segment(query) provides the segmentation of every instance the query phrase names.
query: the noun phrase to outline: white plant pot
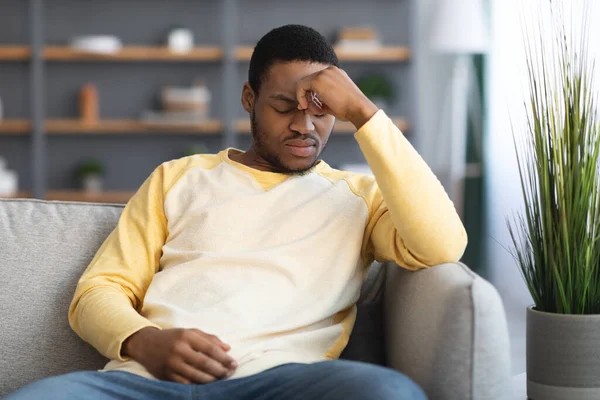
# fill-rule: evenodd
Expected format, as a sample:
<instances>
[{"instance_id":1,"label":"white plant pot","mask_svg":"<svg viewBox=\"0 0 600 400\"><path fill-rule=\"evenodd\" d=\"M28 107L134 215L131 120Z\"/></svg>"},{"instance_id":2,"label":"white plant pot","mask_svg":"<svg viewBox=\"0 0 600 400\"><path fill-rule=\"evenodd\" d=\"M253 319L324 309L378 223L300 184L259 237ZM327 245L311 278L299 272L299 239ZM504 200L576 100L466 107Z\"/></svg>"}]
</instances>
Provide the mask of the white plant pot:
<instances>
[{"instance_id":1,"label":"white plant pot","mask_svg":"<svg viewBox=\"0 0 600 400\"><path fill-rule=\"evenodd\" d=\"M92 193L97 193L102 192L103 188L103 178L99 175L88 175L83 178L83 188L85 192Z\"/></svg>"}]
</instances>

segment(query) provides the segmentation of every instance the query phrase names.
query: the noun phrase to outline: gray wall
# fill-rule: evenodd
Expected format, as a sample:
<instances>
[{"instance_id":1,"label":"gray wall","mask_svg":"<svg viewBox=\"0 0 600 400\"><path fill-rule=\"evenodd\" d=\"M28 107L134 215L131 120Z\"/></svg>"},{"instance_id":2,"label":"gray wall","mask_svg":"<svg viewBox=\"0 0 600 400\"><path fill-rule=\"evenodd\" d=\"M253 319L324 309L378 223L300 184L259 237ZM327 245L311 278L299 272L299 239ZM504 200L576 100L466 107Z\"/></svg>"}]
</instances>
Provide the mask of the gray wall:
<instances>
[{"instance_id":1,"label":"gray wall","mask_svg":"<svg viewBox=\"0 0 600 400\"><path fill-rule=\"evenodd\" d=\"M333 40L337 29L347 25L373 25L380 31L386 44L413 46L414 0L376 0L372 2L357 0L308 0L303 2L264 0L241 1L227 0L238 5L233 14L226 14L226 1L212 0L114 0L96 1L64 0L44 0L45 44L65 45L74 34L116 34L127 44L161 45L170 25L181 24L193 29L198 45L222 45L228 33L235 33L235 44L246 45L254 43L271 28L287 23L302 23L314 27ZM155 106L158 89L165 83L186 85L201 77L213 92L213 117L224 117L224 61L207 63L111 63L59 62L45 63L45 110L47 118L71 118L77 116L77 92L84 83L93 82L99 88L101 116L107 118L137 118L142 110ZM45 167L47 187L53 189L77 187L72 171L79 161L87 157L95 157L104 162L107 169L106 187L110 190L132 190L139 186L156 165L166 160L181 157L190 145L202 143L212 152L218 152L226 143L223 135L173 135L166 133L149 135L49 135L46 140L47 160ZM349 63L343 66L355 80L367 72L382 71L392 78L397 89L399 101L387 110L390 116L406 116L414 125L415 107L415 69L412 62L402 64L392 63ZM29 77L29 63L0 62L0 96L5 106L5 118L30 118ZM0 44L27 44L29 40L28 2L23 0L0 0ZM0 155L7 156L10 167L19 170L22 189L31 189L31 161L29 155L29 137L8 137L0 135ZM333 136L323 158L335 167L346 162L360 162L365 160L351 135ZM227 106L236 117L246 117L239 103L239 93L247 73L247 62L240 62L232 70L235 93L230 93ZM250 144L250 137L239 135L232 144L245 150ZM417 133L417 127L409 132L414 138Z\"/></svg>"}]
</instances>

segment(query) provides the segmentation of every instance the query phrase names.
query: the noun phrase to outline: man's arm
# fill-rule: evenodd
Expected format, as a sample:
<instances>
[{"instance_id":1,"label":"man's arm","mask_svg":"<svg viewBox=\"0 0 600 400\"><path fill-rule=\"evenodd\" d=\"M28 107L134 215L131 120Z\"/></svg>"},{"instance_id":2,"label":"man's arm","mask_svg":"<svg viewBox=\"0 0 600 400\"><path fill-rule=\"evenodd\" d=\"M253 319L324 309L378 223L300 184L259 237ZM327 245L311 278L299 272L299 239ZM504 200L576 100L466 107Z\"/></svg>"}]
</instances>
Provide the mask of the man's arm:
<instances>
[{"instance_id":1,"label":"man's arm","mask_svg":"<svg viewBox=\"0 0 600 400\"><path fill-rule=\"evenodd\" d=\"M443 187L425 162L391 120L380 110L361 126L355 137L378 183L362 190L369 204L369 219L365 235L363 254L367 260L393 261L409 269L417 269L448 262L458 261L464 252L467 242L467 236L463 225Z\"/></svg>"},{"instance_id":2,"label":"man's arm","mask_svg":"<svg viewBox=\"0 0 600 400\"><path fill-rule=\"evenodd\" d=\"M156 326L138 313L141 307L144 295L154 275L158 271L162 248L167 236L167 224L163 206L165 189L164 164L154 171L129 202L122 213L117 226L102 245L79 281L69 311L69 322L74 331L84 340L89 343L107 358L124 360L121 350L123 342L130 336L145 327Z\"/></svg>"},{"instance_id":3,"label":"man's arm","mask_svg":"<svg viewBox=\"0 0 600 400\"><path fill-rule=\"evenodd\" d=\"M355 136L375 176L377 186L361 180L356 191L367 200L369 207L369 219L363 246L363 257L367 263L374 258L394 261L409 269L416 269L447 262L457 261L463 254L467 241L466 232L454 207L440 183L425 162L389 118L366 97L342 69L332 66L307 77L298 83L296 94L299 108L310 114L329 113L338 118L351 121L358 131ZM311 101L313 95L317 96L319 102Z\"/></svg>"}]
</instances>

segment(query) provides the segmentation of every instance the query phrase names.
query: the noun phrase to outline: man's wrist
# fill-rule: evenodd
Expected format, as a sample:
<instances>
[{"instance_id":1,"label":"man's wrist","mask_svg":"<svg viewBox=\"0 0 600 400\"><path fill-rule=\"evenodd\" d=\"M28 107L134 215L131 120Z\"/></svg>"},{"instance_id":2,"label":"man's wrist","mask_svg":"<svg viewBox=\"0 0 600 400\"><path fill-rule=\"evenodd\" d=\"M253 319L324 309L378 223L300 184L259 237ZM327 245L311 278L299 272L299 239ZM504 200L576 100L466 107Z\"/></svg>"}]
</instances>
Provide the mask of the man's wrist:
<instances>
[{"instance_id":1,"label":"man's wrist","mask_svg":"<svg viewBox=\"0 0 600 400\"><path fill-rule=\"evenodd\" d=\"M138 349L140 348L139 343L147 334L154 330L158 330L158 328L151 326L147 326L129 336L122 344L121 353L122 357L128 357L133 359L137 358Z\"/></svg>"},{"instance_id":2,"label":"man's wrist","mask_svg":"<svg viewBox=\"0 0 600 400\"><path fill-rule=\"evenodd\" d=\"M374 103L367 99L366 101L359 106L356 110L349 114L349 121L354 125L357 130L367 123L379 109Z\"/></svg>"}]
</instances>

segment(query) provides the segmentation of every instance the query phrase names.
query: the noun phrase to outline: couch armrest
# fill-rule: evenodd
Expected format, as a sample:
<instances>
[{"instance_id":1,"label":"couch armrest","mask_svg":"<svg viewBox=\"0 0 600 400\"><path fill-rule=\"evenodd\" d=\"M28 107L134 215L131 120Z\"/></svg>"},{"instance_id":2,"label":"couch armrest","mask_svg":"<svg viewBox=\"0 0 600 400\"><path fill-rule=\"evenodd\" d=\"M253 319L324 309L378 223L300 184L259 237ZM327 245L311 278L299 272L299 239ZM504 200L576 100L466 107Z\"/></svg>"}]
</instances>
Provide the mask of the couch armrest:
<instances>
[{"instance_id":1,"label":"couch armrest","mask_svg":"<svg viewBox=\"0 0 600 400\"><path fill-rule=\"evenodd\" d=\"M412 273L395 265L388 265L384 298L384 329L386 345L386 359L389 366L409 376L424 389L429 398L439 400L453 400L510 399L510 357L507 324L502 301L492 285L460 263L449 263Z\"/></svg>"}]
</instances>

